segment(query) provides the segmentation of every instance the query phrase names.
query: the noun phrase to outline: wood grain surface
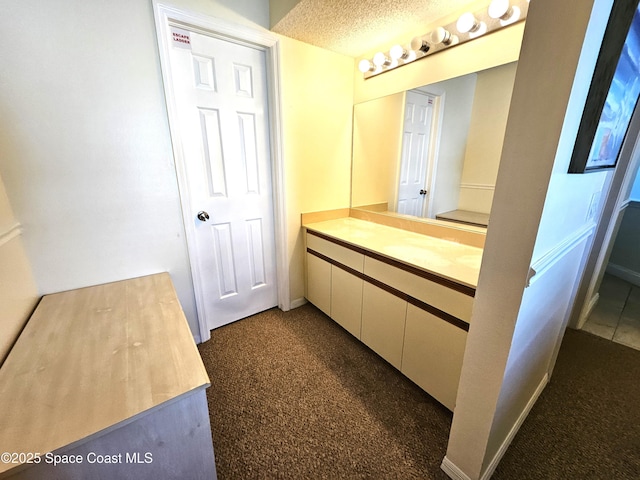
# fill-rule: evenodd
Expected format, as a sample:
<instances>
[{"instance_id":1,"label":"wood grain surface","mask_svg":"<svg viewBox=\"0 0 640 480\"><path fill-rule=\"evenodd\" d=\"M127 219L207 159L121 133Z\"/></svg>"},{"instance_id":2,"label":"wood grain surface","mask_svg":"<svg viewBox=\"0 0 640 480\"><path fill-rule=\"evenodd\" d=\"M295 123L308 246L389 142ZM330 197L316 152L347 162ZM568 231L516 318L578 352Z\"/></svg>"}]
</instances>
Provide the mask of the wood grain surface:
<instances>
[{"instance_id":1,"label":"wood grain surface","mask_svg":"<svg viewBox=\"0 0 640 480\"><path fill-rule=\"evenodd\" d=\"M174 401L194 390L209 387L209 380L168 273L154 275L44 296L0 370L0 451L44 454L71 445L77 445L131 422L168 402ZM15 464L0 463L0 473L13 468Z\"/></svg>"}]
</instances>

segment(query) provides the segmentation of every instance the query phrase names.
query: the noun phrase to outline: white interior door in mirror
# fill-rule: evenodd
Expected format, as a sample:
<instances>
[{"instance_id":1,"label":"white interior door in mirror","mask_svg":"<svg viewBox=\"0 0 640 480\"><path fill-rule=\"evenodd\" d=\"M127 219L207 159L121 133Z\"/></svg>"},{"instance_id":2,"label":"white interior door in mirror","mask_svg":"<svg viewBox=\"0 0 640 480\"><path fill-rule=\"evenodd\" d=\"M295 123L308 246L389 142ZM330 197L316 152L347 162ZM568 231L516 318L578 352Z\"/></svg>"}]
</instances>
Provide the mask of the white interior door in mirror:
<instances>
[{"instance_id":1,"label":"white interior door in mirror","mask_svg":"<svg viewBox=\"0 0 640 480\"><path fill-rule=\"evenodd\" d=\"M432 162L430 146L434 121L434 106L435 100L433 96L416 91L409 91L406 95L406 100L404 112L403 136L396 212L421 217L428 213L429 189L429 180Z\"/></svg>"},{"instance_id":2,"label":"white interior door in mirror","mask_svg":"<svg viewBox=\"0 0 640 480\"><path fill-rule=\"evenodd\" d=\"M270 160L265 53L261 50L190 32L190 49L181 45L171 49L171 68L187 182L190 212L184 217L193 219L195 229L195 252L190 251L198 260L198 275L193 278L199 284L207 326L212 329L277 305L274 222Z\"/></svg>"}]
</instances>

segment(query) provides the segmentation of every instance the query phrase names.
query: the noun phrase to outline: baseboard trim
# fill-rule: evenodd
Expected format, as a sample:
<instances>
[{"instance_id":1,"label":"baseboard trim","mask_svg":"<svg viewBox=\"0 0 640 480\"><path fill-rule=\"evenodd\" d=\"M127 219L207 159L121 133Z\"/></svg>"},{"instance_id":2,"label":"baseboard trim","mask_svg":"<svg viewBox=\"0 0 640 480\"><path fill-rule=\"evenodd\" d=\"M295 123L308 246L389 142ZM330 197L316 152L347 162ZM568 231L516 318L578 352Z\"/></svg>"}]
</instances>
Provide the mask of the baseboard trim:
<instances>
[{"instance_id":1,"label":"baseboard trim","mask_svg":"<svg viewBox=\"0 0 640 480\"><path fill-rule=\"evenodd\" d=\"M576 325L576 329L582 329L582 328L592 313L596 306L599 300L600 295L598 291L591 299L586 305L584 310L581 314Z\"/></svg>"},{"instance_id":2,"label":"baseboard trim","mask_svg":"<svg viewBox=\"0 0 640 480\"><path fill-rule=\"evenodd\" d=\"M548 373L545 374L529 401L513 426L497 452L480 478L480 480L486 480L490 479L510 444L528 415L533 406L548 383L549 379Z\"/></svg>"},{"instance_id":3,"label":"baseboard trim","mask_svg":"<svg viewBox=\"0 0 640 480\"><path fill-rule=\"evenodd\" d=\"M640 287L640 273L619 265L611 263L607 263L606 272L619 278Z\"/></svg>"},{"instance_id":4,"label":"baseboard trim","mask_svg":"<svg viewBox=\"0 0 640 480\"><path fill-rule=\"evenodd\" d=\"M290 306L291 309L294 309L299 307L307 303L308 303L307 299L303 297L301 297L291 301Z\"/></svg>"},{"instance_id":5,"label":"baseboard trim","mask_svg":"<svg viewBox=\"0 0 640 480\"><path fill-rule=\"evenodd\" d=\"M441 464L441 468L448 476L454 480L471 480L471 478L469 477L452 462L445 456Z\"/></svg>"}]
</instances>

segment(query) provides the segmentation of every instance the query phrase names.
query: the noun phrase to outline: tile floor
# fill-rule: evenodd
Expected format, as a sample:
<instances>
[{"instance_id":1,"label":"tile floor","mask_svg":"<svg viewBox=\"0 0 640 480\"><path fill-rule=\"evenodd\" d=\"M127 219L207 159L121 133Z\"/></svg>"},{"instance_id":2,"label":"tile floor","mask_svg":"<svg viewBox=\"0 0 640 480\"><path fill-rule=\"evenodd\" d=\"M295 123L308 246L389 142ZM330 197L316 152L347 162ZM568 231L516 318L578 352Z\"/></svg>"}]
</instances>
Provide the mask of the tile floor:
<instances>
[{"instance_id":1,"label":"tile floor","mask_svg":"<svg viewBox=\"0 0 640 480\"><path fill-rule=\"evenodd\" d=\"M584 325L583 330L618 343L640 350L640 287L634 285L612 275L605 274L599 291L600 295L598 303Z\"/></svg>"}]
</instances>

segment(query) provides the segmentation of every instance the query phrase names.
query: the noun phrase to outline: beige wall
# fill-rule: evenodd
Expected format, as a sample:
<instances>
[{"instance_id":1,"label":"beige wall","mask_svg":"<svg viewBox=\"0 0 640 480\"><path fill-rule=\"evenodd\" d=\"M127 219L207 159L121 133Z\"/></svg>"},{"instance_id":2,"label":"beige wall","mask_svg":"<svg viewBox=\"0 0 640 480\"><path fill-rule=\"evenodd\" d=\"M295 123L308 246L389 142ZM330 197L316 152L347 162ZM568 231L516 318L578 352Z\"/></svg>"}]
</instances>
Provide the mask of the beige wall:
<instances>
[{"instance_id":1,"label":"beige wall","mask_svg":"<svg viewBox=\"0 0 640 480\"><path fill-rule=\"evenodd\" d=\"M6 194L3 181L0 176L0 319L0 366L9 351L36 304L38 299L37 289L31 273L31 268L23 246L20 225L14 216Z\"/></svg>"},{"instance_id":2,"label":"beige wall","mask_svg":"<svg viewBox=\"0 0 640 480\"><path fill-rule=\"evenodd\" d=\"M402 146L402 130L405 102L405 96L404 91L396 94L390 95L358 104L354 106L353 131L353 152L352 181L352 206L356 207L382 203L389 203L389 208L397 190L399 171L399 162Z\"/></svg>"},{"instance_id":3,"label":"beige wall","mask_svg":"<svg viewBox=\"0 0 640 480\"><path fill-rule=\"evenodd\" d=\"M283 138L284 142L285 187L287 227L287 256L289 263L290 285L290 296L294 306L304 301L304 262L300 214L310 212L350 207L350 195L351 145L353 92L351 83L353 67L353 59L294 40L282 37L281 45Z\"/></svg>"},{"instance_id":4,"label":"beige wall","mask_svg":"<svg viewBox=\"0 0 640 480\"><path fill-rule=\"evenodd\" d=\"M471 119L462 175L458 208L462 210L468 210L486 213L490 212L495 184L499 165L517 64L516 62L493 68L478 73Z\"/></svg>"}]
</instances>

